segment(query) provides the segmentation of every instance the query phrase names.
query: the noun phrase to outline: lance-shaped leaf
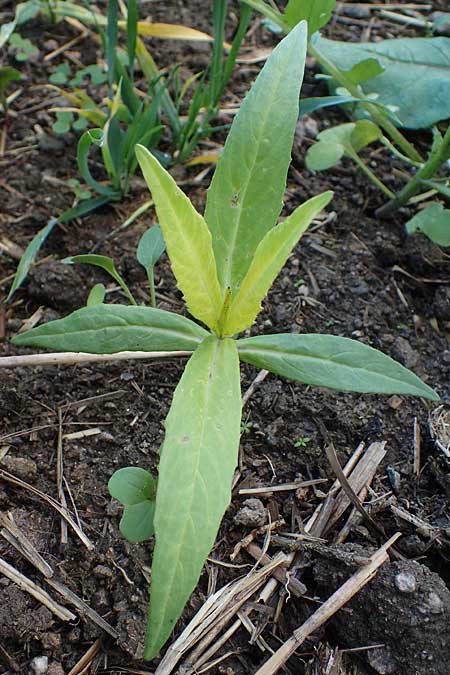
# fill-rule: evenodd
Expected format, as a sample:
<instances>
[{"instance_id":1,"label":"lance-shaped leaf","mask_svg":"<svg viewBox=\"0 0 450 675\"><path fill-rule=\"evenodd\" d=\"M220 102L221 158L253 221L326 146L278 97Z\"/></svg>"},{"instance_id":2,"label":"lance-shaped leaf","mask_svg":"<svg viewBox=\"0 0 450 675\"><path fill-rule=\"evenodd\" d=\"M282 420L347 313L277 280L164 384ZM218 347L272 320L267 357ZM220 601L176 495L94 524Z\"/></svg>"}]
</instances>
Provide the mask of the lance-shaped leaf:
<instances>
[{"instance_id":1,"label":"lance-shaped leaf","mask_svg":"<svg viewBox=\"0 0 450 675\"><path fill-rule=\"evenodd\" d=\"M257 246L266 233L275 225L281 210L295 129L298 117L299 93L302 81L306 54L307 34L306 23L302 22L274 50L243 103L230 131L208 192L205 218L212 233L214 250L222 293L229 287L234 291L247 272Z\"/></svg>"},{"instance_id":2,"label":"lance-shaped leaf","mask_svg":"<svg viewBox=\"0 0 450 675\"><path fill-rule=\"evenodd\" d=\"M237 461L240 432L241 408L239 363L236 344L232 339L219 340L212 336L202 343L191 358L177 387L166 423L166 435L161 453L154 525L157 538L153 557L150 612L145 658L153 658L169 636L199 578L203 564L213 545L224 512L230 502L232 477Z\"/></svg>"},{"instance_id":3,"label":"lance-shaped leaf","mask_svg":"<svg viewBox=\"0 0 450 675\"><path fill-rule=\"evenodd\" d=\"M144 176L155 203L159 222L163 233L172 267L179 287L183 293L191 314L209 326L212 330L216 330L222 304L211 240L211 235L203 218L195 209L187 196L180 190L171 176L148 150L139 144L136 148L136 154Z\"/></svg>"},{"instance_id":4,"label":"lance-shaped leaf","mask_svg":"<svg viewBox=\"0 0 450 675\"><path fill-rule=\"evenodd\" d=\"M262 308L261 303L294 247L315 216L328 204L332 197L333 192L327 192L310 199L299 207L287 218L277 226L269 231L258 246L255 255L247 273L230 307L223 334L230 335L237 334L252 325L257 315Z\"/></svg>"},{"instance_id":5,"label":"lance-shaped leaf","mask_svg":"<svg viewBox=\"0 0 450 675\"><path fill-rule=\"evenodd\" d=\"M369 393L399 394L419 396L433 400L439 400L438 395L412 372L381 352L355 340L331 335L313 334L281 334L273 335L259 336L238 341L239 356L242 360L282 376L307 384L346 391Z\"/></svg>"},{"instance_id":6,"label":"lance-shaped leaf","mask_svg":"<svg viewBox=\"0 0 450 675\"><path fill-rule=\"evenodd\" d=\"M14 337L12 341L15 345L54 349L58 351L70 351L92 353L114 353L122 351L147 351L194 350L209 333L199 326L185 317L159 309L143 307L101 304L77 310L65 318L50 322Z\"/></svg>"}]
</instances>

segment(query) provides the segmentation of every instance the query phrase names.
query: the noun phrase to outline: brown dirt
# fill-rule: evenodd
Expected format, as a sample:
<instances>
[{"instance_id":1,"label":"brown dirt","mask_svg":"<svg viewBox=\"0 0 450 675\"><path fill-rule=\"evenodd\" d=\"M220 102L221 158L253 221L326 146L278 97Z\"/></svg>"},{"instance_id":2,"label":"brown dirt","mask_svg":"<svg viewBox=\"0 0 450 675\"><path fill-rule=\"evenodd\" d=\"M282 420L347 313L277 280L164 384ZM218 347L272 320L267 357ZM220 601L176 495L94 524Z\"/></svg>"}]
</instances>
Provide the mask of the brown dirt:
<instances>
[{"instance_id":1,"label":"brown dirt","mask_svg":"<svg viewBox=\"0 0 450 675\"><path fill-rule=\"evenodd\" d=\"M347 672L448 675L450 554L449 467L429 434L429 412L436 406L414 399L343 394L308 388L269 376L254 394L244 412L245 432L242 437L241 487L291 482L300 478L334 478L326 458L319 421L324 424L343 465L359 442L385 440L388 452L372 488L378 496L392 491L389 466L399 473L396 503L440 530L436 539L395 518L387 507L375 516L388 535L400 529L404 535L398 546L408 560L388 564L370 585L320 633L300 648L305 653L288 662L292 673L316 672L306 665L321 642L347 649L382 643L385 647L345 657ZM8 511L65 583L119 631L118 641L104 636L102 651L89 672L104 667L121 673L119 665L138 670L146 619L152 545L130 545L119 534L120 507L109 498L106 482L120 466L137 465L156 471L164 421L183 363L170 362L92 364L2 371L0 375L0 466L55 498L58 409L63 407L63 433L96 427L98 435L64 442L64 473L85 531L96 547L90 553L71 532L67 546L60 543L60 520L50 507L26 491L0 481L0 508ZM373 213L382 202L380 196L347 161L334 171L312 176L302 161L311 137L300 127L288 183L286 212L323 189L334 189L333 216L305 236L268 296L253 332L324 332L356 338L395 357L433 386L448 406L450 361L449 254L421 237L405 237L401 212L392 221L378 222ZM6 236L23 248L51 216L71 205L72 194L54 181L77 176L74 135L69 133L46 149L37 140L36 124L51 138L51 116L41 104L48 75L64 57L46 67L41 54L75 35L71 28L34 23L22 30L42 49L39 59L24 65L23 93L16 103L7 149L25 148L0 160L0 241ZM141 180L136 177L130 195L120 203L52 232L43 253L53 258L35 267L27 284L0 313L6 325L1 355L17 354L8 340L40 305L44 321L66 314L84 303L93 283L109 281L99 270L60 265L63 256L85 252L126 219L148 196ZM66 625L2 576L0 580L0 644L27 674L34 656L48 656L50 673L68 672L103 632L88 620ZM152 212L100 249L112 257L140 300L149 298L145 277L133 258L139 237L154 217ZM353 570L316 553L300 573L311 598L326 598ZM306 521L322 497L312 488L301 494L289 492L261 499L273 516L281 514L289 525L296 515ZM154 20L178 21L210 31L210 19L203 3L174 1L149 5ZM241 631L226 648L239 653L208 672L249 675L266 659ZM209 48L166 43L157 47L157 61L167 66L181 61L186 72L196 72L208 62ZM263 635L275 650L312 611L316 602L291 599L280 616L276 639L267 628ZM235 493L217 539L213 557L225 561L247 531L233 520L244 499ZM165 258L155 273L162 308L183 312L181 299ZM196 186L193 171L177 168L177 178L198 207L203 203L209 176ZM0 556L43 586L42 577L1 538ZM257 66L240 68L226 97L232 102L244 94L258 70ZM177 635L206 597L210 569L208 565L176 631ZM331 36L357 40L367 23L334 21L326 31ZM350 534L350 545L366 556L378 542L361 525ZM390 186L398 185L391 169L396 165L386 153L377 151L370 158ZM411 469L414 418L422 431L421 473L417 480ZM2 290L6 295L17 261L4 254L0 259ZM415 33L403 27L375 22L372 35L395 36ZM84 64L96 61L96 48L89 40L72 50ZM416 584L412 593L401 593L394 583L400 571L415 576ZM275 43L271 34L257 27L248 44L255 49ZM342 112L326 111L316 116L320 128L342 118ZM218 589L237 575L238 571L219 566L217 573ZM308 68L303 94L322 91ZM257 371L247 365L242 368L242 390L246 390ZM112 286L108 301L125 301ZM242 552L235 563L250 563ZM9 671L0 659L0 673ZM444 3L434 2L435 9L444 9Z\"/></svg>"}]
</instances>

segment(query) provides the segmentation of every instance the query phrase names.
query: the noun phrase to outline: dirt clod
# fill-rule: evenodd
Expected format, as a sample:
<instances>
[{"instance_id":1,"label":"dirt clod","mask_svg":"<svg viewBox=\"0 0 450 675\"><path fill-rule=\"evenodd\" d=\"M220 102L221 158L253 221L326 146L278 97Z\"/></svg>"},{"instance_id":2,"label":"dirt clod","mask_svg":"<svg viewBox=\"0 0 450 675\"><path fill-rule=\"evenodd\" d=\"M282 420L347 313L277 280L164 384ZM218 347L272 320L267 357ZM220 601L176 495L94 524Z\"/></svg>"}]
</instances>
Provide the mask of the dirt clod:
<instances>
[{"instance_id":1,"label":"dirt clod","mask_svg":"<svg viewBox=\"0 0 450 675\"><path fill-rule=\"evenodd\" d=\"M234 522L238 525L252 528L261 526L265 524L267 520L267 510L261 500L256 498L246 499L243 507L238 511L234 517Z\"/></svg>"}]
</instances>

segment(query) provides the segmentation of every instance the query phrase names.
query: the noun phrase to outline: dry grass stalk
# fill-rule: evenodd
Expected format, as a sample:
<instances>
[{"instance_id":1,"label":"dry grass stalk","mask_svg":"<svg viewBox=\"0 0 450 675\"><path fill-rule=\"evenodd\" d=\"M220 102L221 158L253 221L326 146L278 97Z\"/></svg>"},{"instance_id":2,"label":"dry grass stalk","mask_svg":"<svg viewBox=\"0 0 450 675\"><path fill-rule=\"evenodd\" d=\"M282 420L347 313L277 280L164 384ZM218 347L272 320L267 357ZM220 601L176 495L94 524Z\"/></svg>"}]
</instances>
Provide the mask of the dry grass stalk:
<instances>
[{"instance_id":1,"label":"dry grass stalk","mask_svg":"<svg viewBox=\"0 0 450 675\"><path fill-rule=\"evenodd\" d=\"M80 363L95 362L106 362L128 360L157 359L189 356L193 353L189 351L157 352L125 351L112 354L92 354L79 352L70 352L52 353L5 357L0 357L0 368L13 368L29 366L47 366L64 364L69 365Z\"/></svg>"},{"instance_id":2,"label":"dry grass stalk","mask_svg":"<svg viewBox=\"0 0 450 675\"><path fill-rule=\"evenodd\" d=\"M348 486L347 481L342 480L342 474L340 480L342 489L336 499L334 511L326 527L326 531L330 531L354 499L358 502L353 504L363 509L364 513L363 517L367 520L370 518L361 505L355 494L359 493L363 487L372 481L378 467L382 460L386 456L385 442L380 443L378 442L370 445L351 473L348 478ZM343 473L337 459L336 454L332 445L327 445L327 455L335 473L339 474ZM372 524L378 531L378 526L373 523ZM353 497L349 493L353 493Z\"/></svg>"},{"instance_id":3,"label":"dry grass stalk","mask_svg":"<svg viewBox=\"0 0 450 675\"><path fill-rule=\"evenodd\" d=\"M380 566L389 559L388 550L402 534L398 533L392 537L379 549L374 553L369 562L355 573L313 613L309 619L299 628L293 634L257 672L256 675L273 675L280 670L300 645L340 609L373 578Z\"/></svg>"},{"instance_id":4,"label":"dry grass stalk","mask_svg":"<svg viewBox=\"0 0 450 675\"><path fill-rule=\"evenodd\" d=\"M2 527L0 534L46 577L51 578L54 572L51 567L38 552L30 541L17 526L13 518L11 512L7 514L0 514L0 524Z\"/></svg>"},{"instance_id":5,"label":"dry grass stalk","mask_svg":"<svg viewBox=\"0 0 450 675\"><path fill-rule=\"evenodd\" d=\"M71 590L61 583L53 579L47 579L47 583L62 596L65 600L76 608L81 616L89 619L103 630L114 638L118 638L119 634L113 627L94 610L89 606Z\"/></svg>"},{"instance_id":6,"label":"dry grass stalk","mask_svg":"<svg viewBox=\"0 0 450 675\"><path fill-rule=\"evenodd\" d=\"M79 675L84 672L86 672L86 669L91 665L92 661L99 651L102 645L102 638L98 638L77 663L69 672L68 675Z\"/></svg>"},{"instance_id":7,"label":"dry grass stalk","mask_svg":"<svg viewBox=\"0 0 450 675\"><path fill-rule=\"evenodd\" d=\"M93 550L94 546L79 526L74 520L68 511L65 510L56 500L42 492L36 488L6 471L0 468L0 480L4 480L9 483L15 485L24 489L39 497L51 506L64 518L81 540L88 550Z\"/></svg>"},{"instance_id":8,"label":"dry grass stalk","mask_svg":"<svg viewBox=\"0 0 450 675\"><path fill-rule=\"evenodd\" d=\"M23 590L31 595L42 604L47 607L50 611L63 621L75 621L77 617L64 607L55 602L47 592L42 589L36 584L4 560L0 558L0 572L16 584Z\"/></svg>"},{"instance_id":9,"label":"dry grass stalk","mask_svg":"<svg viewBox=\"0 0 450 675\"><path fill-rule=\"evenodd\" d=\"M170 675L183 655L196 645L197 646L180 672L188 672L193 666L198 667L201 654L207 649L242 606L261 586L276 567L286 562L286 556L279 554L269 564L256 571L252 570L244 577L225 586L208 599L180 636L169 648L157 669L155 675Z\"/></svg>"}]
</instances>

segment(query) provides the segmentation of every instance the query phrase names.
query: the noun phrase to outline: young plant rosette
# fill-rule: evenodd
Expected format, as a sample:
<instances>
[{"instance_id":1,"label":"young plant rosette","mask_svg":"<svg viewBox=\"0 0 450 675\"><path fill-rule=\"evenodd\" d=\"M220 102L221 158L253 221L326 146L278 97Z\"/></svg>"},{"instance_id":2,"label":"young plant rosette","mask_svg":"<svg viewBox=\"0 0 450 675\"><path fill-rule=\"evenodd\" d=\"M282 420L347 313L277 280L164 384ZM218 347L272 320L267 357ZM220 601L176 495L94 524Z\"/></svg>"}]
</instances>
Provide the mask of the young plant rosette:
<instances>
[{"instance_id":1,"label":"young plant rosette","mask_svg":"<svg viewBox=\"0 0 450 675\"><path fill-rule=\"evenodd\" d=\"M148 150L138 145L135 151L155 204L176 281L184 295L189 313L207 328L179 315L153 308L102 304L81 309L68 316L15 337L15 344L94 353L112 353L125 350L149 351L188 350L193 352L176 389L166 423L166 435L161 451L155 504L152 500L155 485L139 471L111 479L111 491L126 506L121 531L127 532L127 524L141 514L154 521L139 530L139 522L129 537L136 541L155 531L155 546L153 555L150 612L145 657L151 660L166 642L199 578L205 560L213 546L220 522L230 501L232 477L237 463L241 421L240 360L301 383L347 391L413 395L436 400L436 393L411 372L383 354L357 341L330 335L280 334L236 339L237 335L253 325L262 301L291 252L314 217L327 205L333 195L329 191L309 200L278 225L298 113L300 89L306 57L307 27L303 21L276 47L244 101L229 134L210 187L204 217L199 214L168 173Z\"/></svg>"}]
</instances>

